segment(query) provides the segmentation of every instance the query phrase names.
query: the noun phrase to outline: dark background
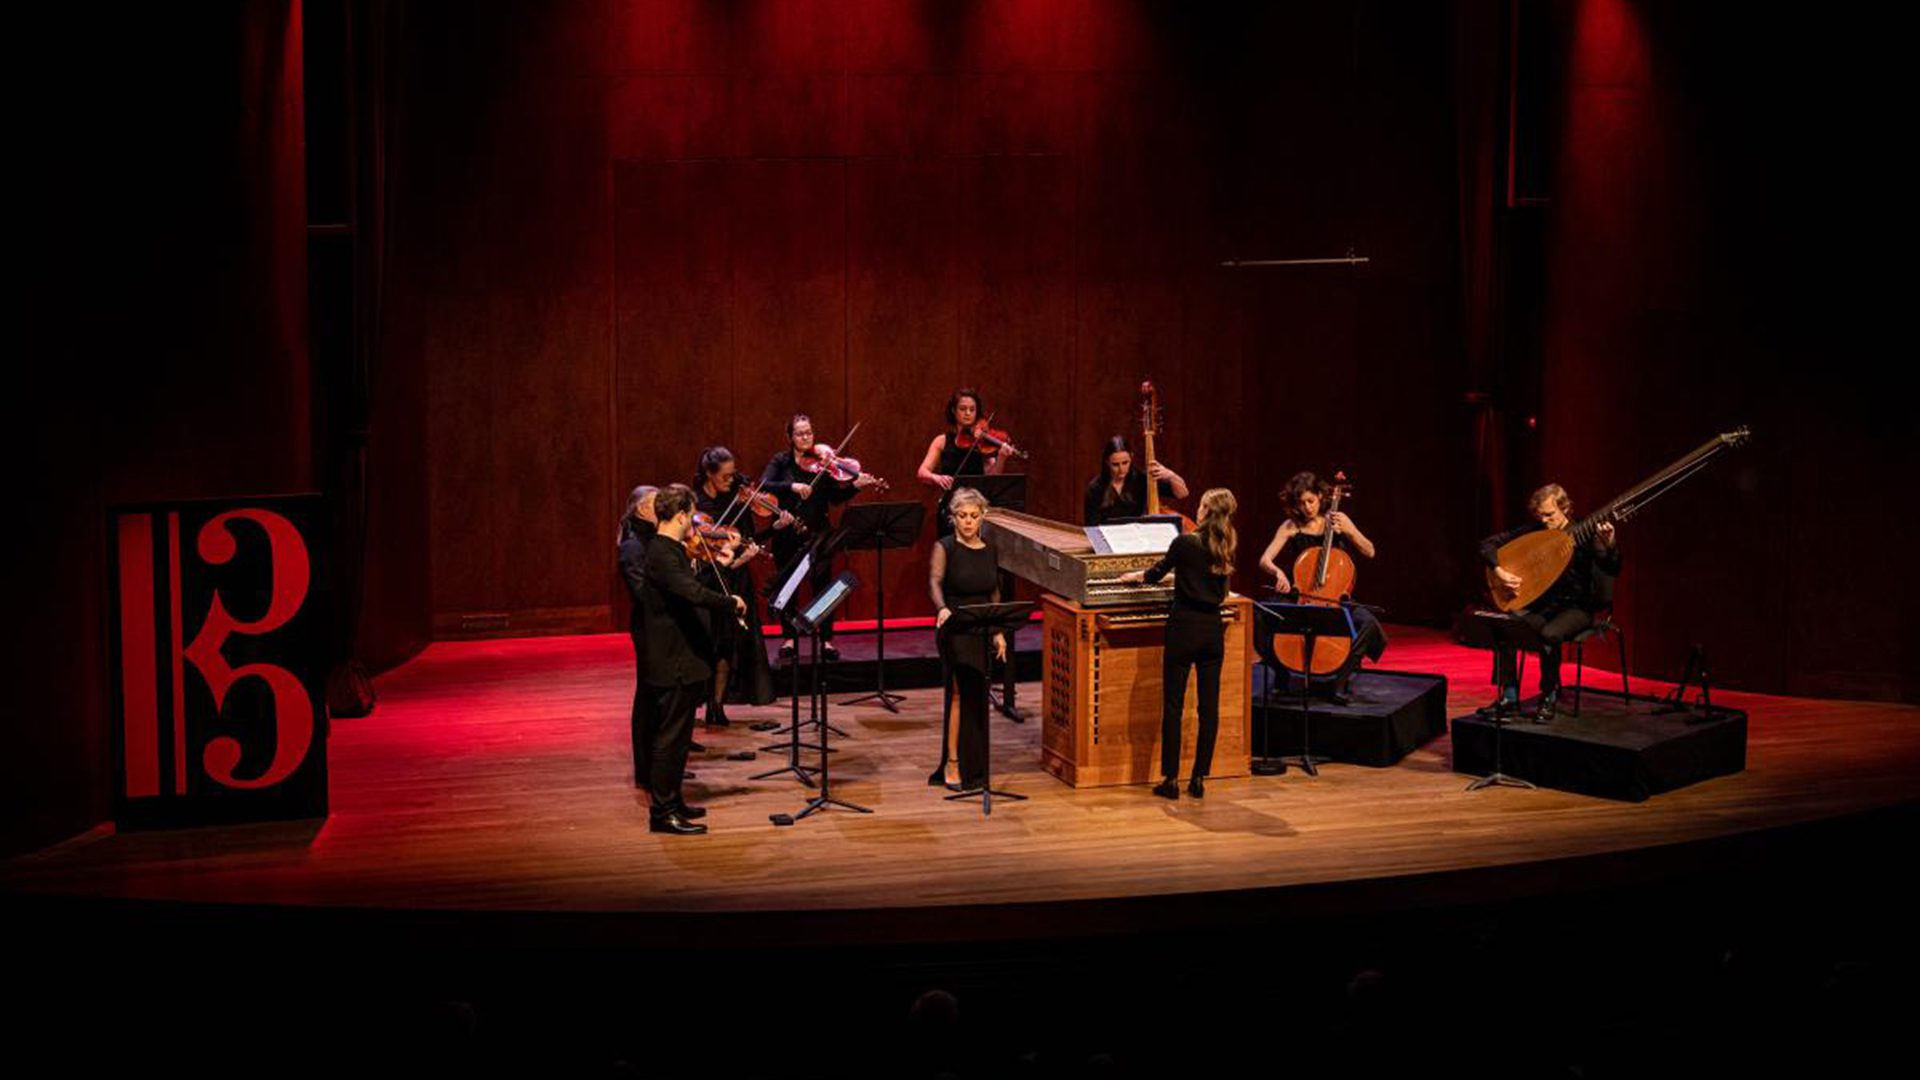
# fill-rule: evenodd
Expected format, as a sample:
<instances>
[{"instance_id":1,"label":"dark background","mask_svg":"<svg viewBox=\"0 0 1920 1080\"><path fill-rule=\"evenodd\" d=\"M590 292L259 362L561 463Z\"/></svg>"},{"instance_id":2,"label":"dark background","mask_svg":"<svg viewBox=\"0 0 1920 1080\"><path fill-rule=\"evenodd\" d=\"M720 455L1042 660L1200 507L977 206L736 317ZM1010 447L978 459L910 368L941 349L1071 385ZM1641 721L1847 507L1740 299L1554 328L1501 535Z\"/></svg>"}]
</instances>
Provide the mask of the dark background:
<instances>
[{"instance_id":1,"label":"dark background","mask_svg":"<svg viewBox=\"0 0 1920 1080\"><path fill-rule=\"evenodd\" d=\"M1032 458L1031 510L1072 519L1104 436L1128 430L1138 380L1153 377L1167 406L1161 456L1199 489L1228 485L1241 496L1241 590L1279 516L1273 493L1295 469L1347 466L1358 486L1350 512L1380 546L1359 587L1393 621L1440 624L1473 599L1473 541L1519 516L1532 485L1557 478L1587 510L1716 432L1750 423L1756 440L1630 524L1619 606L1640 672L1674 676L1692 642L1707 646L1719 685L1795 694L1919 701L1905 541L1913 525L1904 325L1890 270L1907 238L1889 30L1843 12L1774 19L1737 3L1308 3L1241 7L1108 0L458 3L281 2L115 13L35 12L22 24L33 80L19 140L26 352L3 424L29 493L14 535L13 707L0 723L4 848L36 847L104 818L109 801L104 507L126 501L320 489L342 522L340 651L379 669L487 615L508 634L614 630L624 614L611 569L615 520L629 485L689 478L701 446L726 443L756 472L801 409L827 441L864 420L851 450L906 498L932 498L911 476L954 386L975 384ZM890 613L925 611L918 558L889 562ZM1223 259L1335 255L1369 257L1361 268L1222 269Z\"/></svg>"}]
</instances>

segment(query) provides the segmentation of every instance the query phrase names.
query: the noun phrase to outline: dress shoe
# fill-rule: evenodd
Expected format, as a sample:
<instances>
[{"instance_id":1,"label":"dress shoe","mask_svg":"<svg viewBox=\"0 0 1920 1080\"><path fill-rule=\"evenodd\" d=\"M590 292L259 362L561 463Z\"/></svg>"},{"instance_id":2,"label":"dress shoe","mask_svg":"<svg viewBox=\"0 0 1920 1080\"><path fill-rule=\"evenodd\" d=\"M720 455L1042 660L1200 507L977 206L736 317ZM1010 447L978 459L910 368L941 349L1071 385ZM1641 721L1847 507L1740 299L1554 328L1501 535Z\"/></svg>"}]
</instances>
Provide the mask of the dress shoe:
<instances>
[{"instance_id":1,"label":"dress shoe","mask_svg":"<svg viewBox=\"0 0 1920 1080\"><path fill-rule=\"evenodd\" d=\"M1175 779L1169 778L1152 788L1152 793L1157 796L1171 800L1177 800L1179 796L1179 788Z\"/></svg>"},{"instance_id":2,"label":"dress shoe","mask_svg":"<svg viewBox=\"0 0 1920 1080\"><path fill-rule=\"evenodd\" d=\"M702 753L706 752L707 748L704 744L699 743L698 741L690 740L688 746L689 753Z\"/></svg>"},{"instance_id":3,"label":"dress shoe","mask_svg":"<svg viewBox=\"0 0 1920 1080\"><path fill-rule=\"evenodd\" d=\"M723 727L730 726L731 721L725 712L723 707L710 706L706 711L703 723L709 727Z\"/></svg>"},{"instance_id":4,"label":"dress shoe","mask_svg":"<svg viewBox=\"0 0 1920 1080\"><path fill-rule=\"evenodd\" d=\"M1542 724L1548 723L1555 719L1557 712L1558 690L1555 688L1544 692L1540 698L1532 721Z\"/></svg>"},{"instance_id":5,"label":"dress shoe","mask_svg":"<svg viewBox=\"0 0 1920 1080\"><path fill-rule=\"evenodd\" d=\"M676 812L660 817L650 819L649 828L651 832L681 835L695 835L707 833L708 829L706 825L696 823L687 819L683 814Z\"/></svg>"},{"instance_id":6,"label":"dress shoe","mask_svg":"<svg viewBox=\"0 0 1920 1080\"><path fill-rule=\"evenodd\" d=\"M1195 776L1190 779L1188 787L1188 794L1195 798L1203 798L1205 794L1204 778L1199 776Z\"/></svg>"},{"instance_id":7,"label":"dress shoe","mask_svg":"<svg viewBox=\"0 0 1920 1080\"><path fill-rule=\"evenodd\" d=\"M705 817L708 810L704 807L688 805L683 805L678 812L678 815L689 820L696 820Z\"/></svg>"},{"instance_id":8,"label":"dress shoe","mask_svg":"<svg viewBox=\"0 0 1920 1080\"><path fill-rule=\"evenodd\" d=\"M778 659L781 664L789 664L795 660L797 650L794 642L786 641L781 644L778 654Z\"/></svg>"},{"instance_id":9,"label":"dress shoe","mask_svg":"<svg viewBox=\"0 0 1920 1080\"><path fill-rule=\"evenodd\" d=\"M840 652L834 644L830 642L822 643L822 657L824 661L831 662L836 662L840 660L841 656Z\"/></svg>"}]
</instances>

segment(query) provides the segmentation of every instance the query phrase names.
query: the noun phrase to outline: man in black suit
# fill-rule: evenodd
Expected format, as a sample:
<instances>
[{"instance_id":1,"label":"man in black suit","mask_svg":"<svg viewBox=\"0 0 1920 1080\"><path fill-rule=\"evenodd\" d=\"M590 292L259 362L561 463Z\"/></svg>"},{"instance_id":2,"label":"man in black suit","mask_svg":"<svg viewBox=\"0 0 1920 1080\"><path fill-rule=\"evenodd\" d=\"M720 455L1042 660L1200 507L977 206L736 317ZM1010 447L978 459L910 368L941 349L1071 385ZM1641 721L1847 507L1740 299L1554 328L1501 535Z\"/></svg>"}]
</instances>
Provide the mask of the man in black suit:
<instances>
[{"instance_id":1,"label":"man in black suit","mask_svg":"<svg viewBox=\"0 0 1920 1080\"><path fill-rule=\"evenodd\" d=\"M629 630L636 658L636 688L630 718L635 787L645 787L648 781L650 724L647 719L653 708L653 696L645 676L646 644L643 591L648 548L656 532L654 502L659 489L651 485L640 485L633 489L621 520L618 549L618 568L631 598Z\"/></svg>"},{"instance_id":2,"label":"man in black suit","mask_svg":"<svg viewBox=\"0 0 1920 1080\"><path fill-rule=\"evenodd\" d=\"M1538 632L1546 647L1540 652L1540 697L1534 716L1536 722L1545 723L1555 719L1560 681L1561 645L1592 626L1596 612L1611 605L1613 581L1621 571L1621 556L1617 545L1615 525L1603 519L1595 526L1589 543L1576 545L1568 566L1545 593L1518 616ZM1521 526L1482 540L1478 554L1506 587L1517 588L1523 583L1519 575L1498 565L1498 549L1518 537L1544 529L1573 530L1572 501L1564 488L1551 482L1535 491L1529 501L1529 509L1538 522ZM1498 705L1508 707L1517 705L1519 684L1516 649L1504 643L1495 652L1495 680L1500 688Z\"/></svg>"},{"instance_id":3,"label":"man in black suit","mask_svg":"<svg viewBox=\"0 0 1920 1080\"><path fill-rule=\"evenodd\" d=\"M677 486L659 492L654 499L657 533L648 543L641 596L645 638L644 678L653 696L647 743L651 831L685 835L704 833L707 827L694 820L706 814L703 808L686 806L681 791L695 710L704 697L713 672L713 634L708 611L744 614L744 600L701 586L682 542L692 520L692 492Z\"/></svg>"}]
</instances>

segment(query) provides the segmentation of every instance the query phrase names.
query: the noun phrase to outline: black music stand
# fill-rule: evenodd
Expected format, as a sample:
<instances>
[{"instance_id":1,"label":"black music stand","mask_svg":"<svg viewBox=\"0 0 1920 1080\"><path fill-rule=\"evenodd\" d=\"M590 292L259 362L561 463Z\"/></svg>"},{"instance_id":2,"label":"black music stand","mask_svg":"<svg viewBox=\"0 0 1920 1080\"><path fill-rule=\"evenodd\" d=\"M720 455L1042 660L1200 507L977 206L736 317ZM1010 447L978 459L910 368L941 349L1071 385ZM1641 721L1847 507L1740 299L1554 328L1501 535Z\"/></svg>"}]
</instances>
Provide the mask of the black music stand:
<instances>
[{"instance_id":1,"label":"black music stand","mask_svg":"<svg viewBox=\"0 0 1920 1080\"><path fill-rule=\"evenodd\" d=\"M984 658L992 657L992 636L995 630L1009 635L1008 652L1010 661L1012 654L1011 633L1029 617L1036 605L1032 602L1013 602L964 605L952 608L947 624L955 634L976 631L980 634ZM984 815L990 815L993 797L1024 801L1027 796L996 790L992 785L990 725L983 733L986 742L983 781L979 788L947 796L946 801L980 797ZM942 725L944 739L945 716Z\"/></svg>"},{"instance_id":2,"label":"black music stand","mask_svg":"<svg viewBox=\"0 0 1920 1080\"><path fill-rule=\"evenodd\" d=\"M818 709L820 744L814 748L822 754L819 770L819 793L800 811L793 816L796 821L828 807L838 807L861 813L872 813L871 809L833 797L831 790L829 733L837 733L828 722L828 699L822 684L821 661L822 627L833 613L851 594L858 583L858 577L849 571L840 574L819 597L813 599L807 610L792 617L796 630L810 638L813 675L812 697Z\"/></svg>"},{"instance_id":3,"label":"black music stand","mask_svg":"<svg viewBox=\"0 0 1920 1080\"><path fill-rule=\"evenodd\" d=\"M853 504L845 511L840 526L840 547L849 551L871 549L876 552L877 606L877 655L875 692L841 702L842 707L876 701L890 712L898 712L897 704L905 696L887 691L885 684L886 594L885 590L884 551L888 548L908 548L916 542L924 520L924 507L920 502L894 502Z\"/></svg>"},{"instance_id":4,"label":"black music stand","mask_svg":"<svg viewBox=\"0 0 1920 1080\"><path fill-rule=\"evenodd\" d=\"M1026 507L1027 476L1023 474L974 474L955 477L955 487L967 486L979 491L988 501L990 506L1009 510L1024 511ZM1028 718L1018 710L1016 699L1016 643L1013 630L1008 630L1008 657L1003 666L1002 684L997 701L989 688L989 702L1009 719L1023 724ZM1001 596L1012 597L1013 577L1006 570L1000 570Z\"/></svg>"},{"instance_id":5,"label":"black music stand","mask_svg":"<svg viewBox=\"0 0 1920 1080\"><path fill-rule=\"evenodd\" d=\"M1492 772L1470 783L1465 790L1470 792L1493 786L1511 786L1536 790L1536 785L1523 779L1506 775L1502 770L1502 734L1513 712L1518 712L1518 685L1521 671L1520 660L1525 651L1536 651L1547 647L1537 629L1523 619L1500 612L1474 611L1459 623L1464 645L1494 650L1496 672L1499 666L1498 653L1504 646L1515 649L1514 672L1516 699L1510 706L1505 700L1504 687L1496 687L1497 697L1494 705L1477 710L1477 714L1490 721L1494 728L1494 768Z\"/></svg>"},{"instance_id":6,"label":"black music stand","mask_svg":"<svg viewBox=\"0 0 1920 1080\"><path fill-rule=\"evenodd\" d=\"M786 609L791 606L798 583L810 573L812 553L810 545L795 562L769 602L769 610L778 624L786 628L786 639L795 645L795 661L788 665L790 684L789 688L792 713L791 723L783 731L789 737L786 742L767 745L761 748L763 752L787 751L789 765L751 776L753 780L769 779L790 772L807 787L815 786L811 775L821 770L800 764L800 734L802 724L799 713L800 688L798 654L798 632L791 619L785 618ZM817 707L811 700L810 707Z\"/></svg>"},{"instance_id":7,"label":"black music stand","mask_svg":"<svg viewBox=\"0 0 1920 1080\"><path fill-rule=\"evenodd\" d=\"M1256 602L1255 607L1263 616L1256 627L1256 647L1274 666L1276 671L1286 670L1273 655L1272 637L1278 634L1304 637L1303 654L1311 659L1317 639L1324 637L1342 637L1351 642L1355 635L1350 613L1345 605L1335 605ZM1312 755L1310 747L1311 672L1301 674L1300 706L1302 723L1302 747L1296 763L1309 776L1318 776L1317 763L1331 761L1330 757Z\"/></svg>"}]
</instances>

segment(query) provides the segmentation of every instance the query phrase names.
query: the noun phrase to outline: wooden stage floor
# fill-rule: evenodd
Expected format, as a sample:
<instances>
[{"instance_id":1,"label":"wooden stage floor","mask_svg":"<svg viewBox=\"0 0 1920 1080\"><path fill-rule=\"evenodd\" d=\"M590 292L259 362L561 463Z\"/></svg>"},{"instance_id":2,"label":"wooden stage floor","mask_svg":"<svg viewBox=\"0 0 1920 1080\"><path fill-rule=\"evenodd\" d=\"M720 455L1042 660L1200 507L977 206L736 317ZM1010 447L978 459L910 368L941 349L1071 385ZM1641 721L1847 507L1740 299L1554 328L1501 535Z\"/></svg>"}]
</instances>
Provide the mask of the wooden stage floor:
<instances>
[{"instance_id":1,"label":"wooden stage floor","mask_svg":"<svg viewBox=\"0 0 1920 1080\"><path fill-rule=\"evenodd\" d=\"M911 690L899 716L871 707L837 709L836 792L876 812L829 811L785 828L769 824L770 813L798 811L809 792L790 780L747 780L781 763L770 755L735 763L723 755L767 742L744 721L786 717L786 705L734 710L735 727L700 734L710 748L687 792L710 809L711 835L685 838L649 834L643 797L631 787L627 727L633 661L624 635L438 644L380 681L380 706L370 718L336 722L331 740L332 814L326 821L119 835L107 828L0 866L0 886L18 894L306 907L584 913L839 913L844 922L881 909L919 913L913 932L940 933L959 906L982 928L1000 913L1076 908L1074 919L1099 918L1099 903L1153 897L1268 905L1287 895L1344 903L1342 888L1395 886L1400 902L1442 902L1476 879L1515 889L1551 888L1585 866L1592 875L1620 874L1623 857L1691 861L1691 846L1911 803L1920 787L1920 708L1723 693L1719 698L1751 714L1748 771L1634 804L1515 788L1466 793L1443 736L1391 769L1328 765L1317 779L1300 775L1213 782L1205 800L1160 801L1142 787L1073 790L1040 770L1037 723L993 722L996 781L1031 801L997 804L991 819L924 782L935 759L938 691ZM1457 647L1437 631L1397 628L1389 667L1447 675L1450 717L1486 701L1486 656ZM1038 686L1027 685L1025 704L1038 707Z\"/></svg>"}]
</instances>

